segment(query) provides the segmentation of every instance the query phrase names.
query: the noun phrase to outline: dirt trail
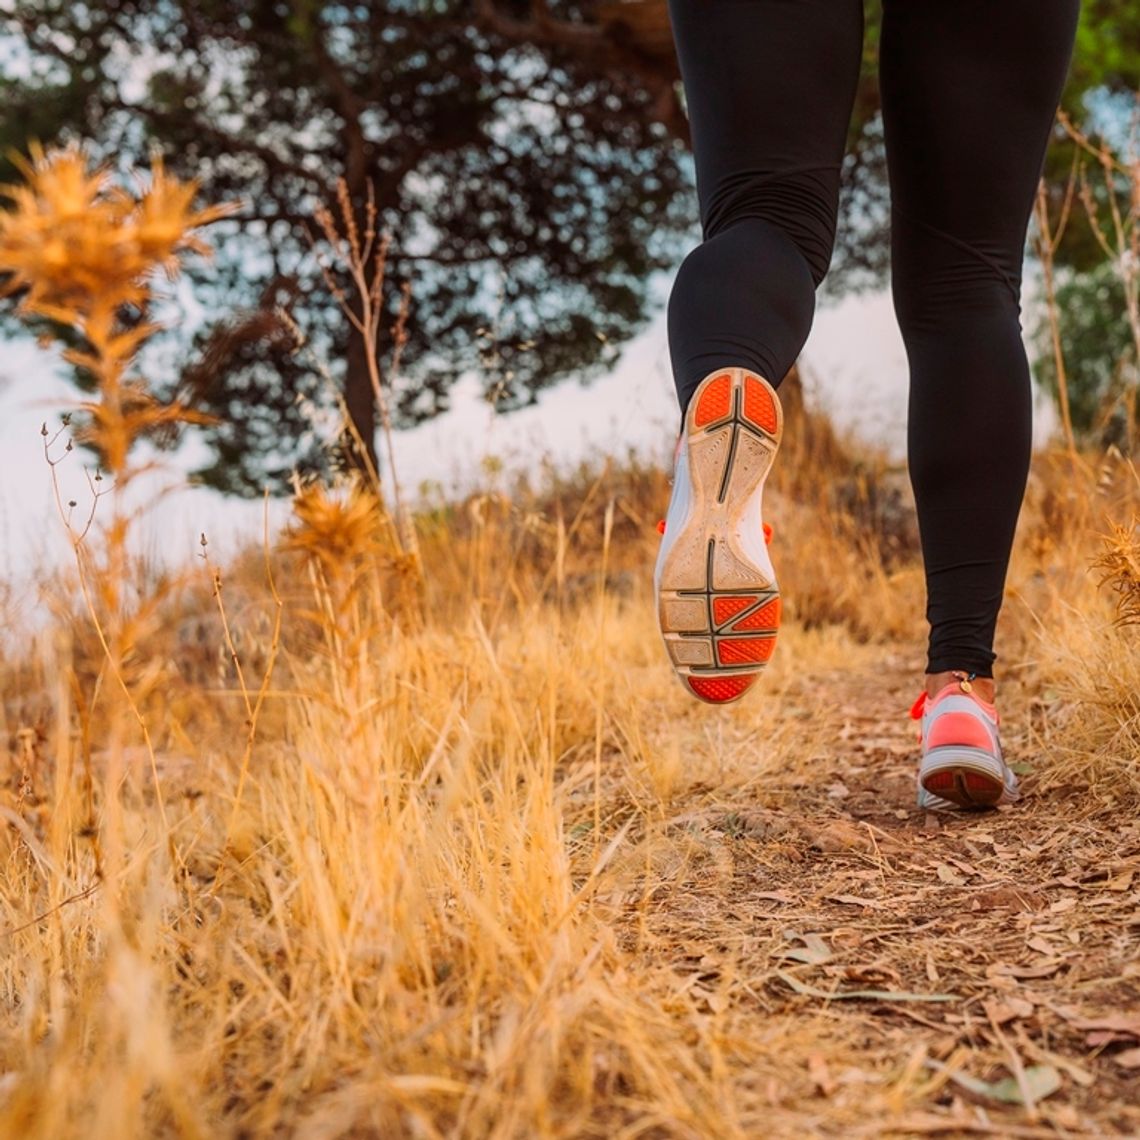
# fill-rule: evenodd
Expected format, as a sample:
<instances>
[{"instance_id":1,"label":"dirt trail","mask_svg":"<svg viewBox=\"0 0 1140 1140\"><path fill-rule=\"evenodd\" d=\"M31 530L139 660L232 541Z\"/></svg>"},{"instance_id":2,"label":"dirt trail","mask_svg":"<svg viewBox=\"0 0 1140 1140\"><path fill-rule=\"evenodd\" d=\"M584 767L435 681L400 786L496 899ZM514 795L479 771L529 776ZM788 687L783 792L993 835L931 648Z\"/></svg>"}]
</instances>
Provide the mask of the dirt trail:
<instances>
[{"instance_id":1,"label":"dirt trail","mask_svg":"<svg viewBox=\"0 0 1140 1140\"><path fill-rule=\"evenodd\" d=\"M804 701L817 708L839 753L751 798L764 806L721 806L672 821L672 832L697 837L685 873L639 902L627 935L647 964L674 972L683 991L711 1015L724 1017L729 1037L765 1043L755 1066L755 1112L770 1113L765 1134L1081 1136L1140 1135L1140 824L1074 787L1039 791L1032 764L1034 710L1012 685L1005 691L1006 747L1011 763L1027 766L1022 804L981 814L933 815L915 807L913 772L915 726L901 716L916 694L908 656L884 649L876 670L836 671L802 678Z\"/></svg>"}]
</instances>

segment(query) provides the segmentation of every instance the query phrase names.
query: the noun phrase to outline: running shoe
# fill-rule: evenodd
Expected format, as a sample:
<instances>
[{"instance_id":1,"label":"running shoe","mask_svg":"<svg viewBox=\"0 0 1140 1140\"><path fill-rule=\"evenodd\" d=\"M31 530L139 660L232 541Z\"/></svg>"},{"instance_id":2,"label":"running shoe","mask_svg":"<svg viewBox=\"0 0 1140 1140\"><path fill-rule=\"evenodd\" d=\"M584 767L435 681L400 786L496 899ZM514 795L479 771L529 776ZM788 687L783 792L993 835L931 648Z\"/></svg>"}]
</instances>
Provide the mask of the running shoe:
<instances>
[{"instance_id":1,"label":"running shoe","mask_svg":"<svg viewBox=\"0 0 1140 1140\"><path fill-rule=\"evenodd\" d=\"M984 701L969 688L969 682L953 681L931 698L924 690L911 708L911 718L920 720L921 757L918 774L918 806L932 810L983 809L1016 801L1019 797L1018 778L1004 761L999 739L999 716L994 705Z\"/></svg>"},{"instance_id":2,"label":"running shoe","mask_svg":"<svg viewBox=\"0 0 1140 1140\"><path fill-rule=\"evenodd\" d=\"M765 379L744 368L719 369L703 378L688 406L676 454L672 494L655 569L655 586L659 627L674 670L688 690L703 701L720 705L737 700L750 688L773 654L780 617L779 591L767 547L772 531L761 519L762 489L780 442L784 416L774 388Z\"/></svg>"}]
</instances>

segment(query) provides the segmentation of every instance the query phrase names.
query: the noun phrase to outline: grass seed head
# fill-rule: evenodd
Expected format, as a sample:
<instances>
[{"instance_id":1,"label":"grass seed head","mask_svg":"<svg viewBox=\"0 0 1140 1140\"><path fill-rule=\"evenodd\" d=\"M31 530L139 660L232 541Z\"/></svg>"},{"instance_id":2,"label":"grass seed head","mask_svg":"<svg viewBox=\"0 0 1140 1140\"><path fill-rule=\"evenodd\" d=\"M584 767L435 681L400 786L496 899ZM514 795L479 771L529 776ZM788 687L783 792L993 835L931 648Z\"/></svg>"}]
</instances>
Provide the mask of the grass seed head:
<instances>
[{"instance_id":1,"label":"grass seed head","mask_svg":"<svg viewBox=\"0 0 1140 1140\"><path fill-rule=\"evenodd\" d=\"M1093 568L1099 569L1103 572L1098 585L1109 585L1117 595L1117 623L1121 625L1140 624L1140 516L1134 516L1128 526L1110 521L1110 534L1102 536L1103 552L1092 564Z\"/></svg>"}]
</instances>

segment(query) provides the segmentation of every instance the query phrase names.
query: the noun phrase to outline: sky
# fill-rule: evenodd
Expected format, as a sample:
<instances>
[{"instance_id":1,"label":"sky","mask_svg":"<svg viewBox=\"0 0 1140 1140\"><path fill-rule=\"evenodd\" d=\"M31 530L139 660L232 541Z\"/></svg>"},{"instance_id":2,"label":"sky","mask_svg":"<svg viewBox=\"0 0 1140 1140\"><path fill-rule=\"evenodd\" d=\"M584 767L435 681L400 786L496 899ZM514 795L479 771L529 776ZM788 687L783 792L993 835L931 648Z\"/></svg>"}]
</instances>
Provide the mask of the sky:
<instances>
[{"instance_id":1,"label":"sky","mask_svg":"<svg viewBox=\"0 0 1140 1140\"><path fill-rule=\"evenodd\" d=\"M566 470L585 458L634 452L664 464L671 452L678 417L662 311L642 335L630 342L613 372L585 386L572 380L544 393L535 406L498 416L480 398L475 380L460 381L449 413L396 436L394 452L402 486L408 498L456 496L480 483L488 457L512 471L537 470L544 460ZM63 517L74 500L73 518L84 518L91 502L90 457L80 450L62 453L66 435L56 441L51 455L62 460L52 467L45 456L42 424L54 430L74 393L63 380L54 354L25 341L0 344L0 577L33 605L35 579L73 557ZM838 425L885 447L900 463L904 460L907 378L905 355L886 291L854 296L821 305L800 362L810 404L827 409ZM264 531L265 504L230 500L204 488L185 487L186 462L140 477L133 500L146 508L136 531L136 551L164 565L187 563L200 553L199 536L206 533L212 556L220 562ZM1036 439L1040 444L1056 426L1048 401L1038 400ZM288 515L288 503L274 501L269 508L271 529L282 526ZM59 483L58 503L52 474Z\"/></svg>"}]
</instances>

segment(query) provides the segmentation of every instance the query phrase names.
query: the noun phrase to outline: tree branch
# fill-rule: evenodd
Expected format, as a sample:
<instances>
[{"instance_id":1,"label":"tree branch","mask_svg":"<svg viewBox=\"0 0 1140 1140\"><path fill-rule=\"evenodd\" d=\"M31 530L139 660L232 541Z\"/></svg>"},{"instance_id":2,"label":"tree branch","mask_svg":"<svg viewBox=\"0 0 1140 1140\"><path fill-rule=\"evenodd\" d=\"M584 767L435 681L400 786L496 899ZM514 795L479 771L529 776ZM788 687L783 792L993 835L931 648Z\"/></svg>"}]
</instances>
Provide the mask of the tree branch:
<instances>
[{"instance_id":1,"label":"tree branch","mask_svg":"<svg viewBox=\"0 0 1140 1140\"><path fill-rule=\"evenodd\" d=\"M530 20L518 20L503 13L492 0L474 0L473 8L476 21L499 36L512 41L590 49L604 48L609 44L604 29L599 25L591 25L555 19L550 14L544 0L532 0Z\"/></svg>"}]
</instances>

